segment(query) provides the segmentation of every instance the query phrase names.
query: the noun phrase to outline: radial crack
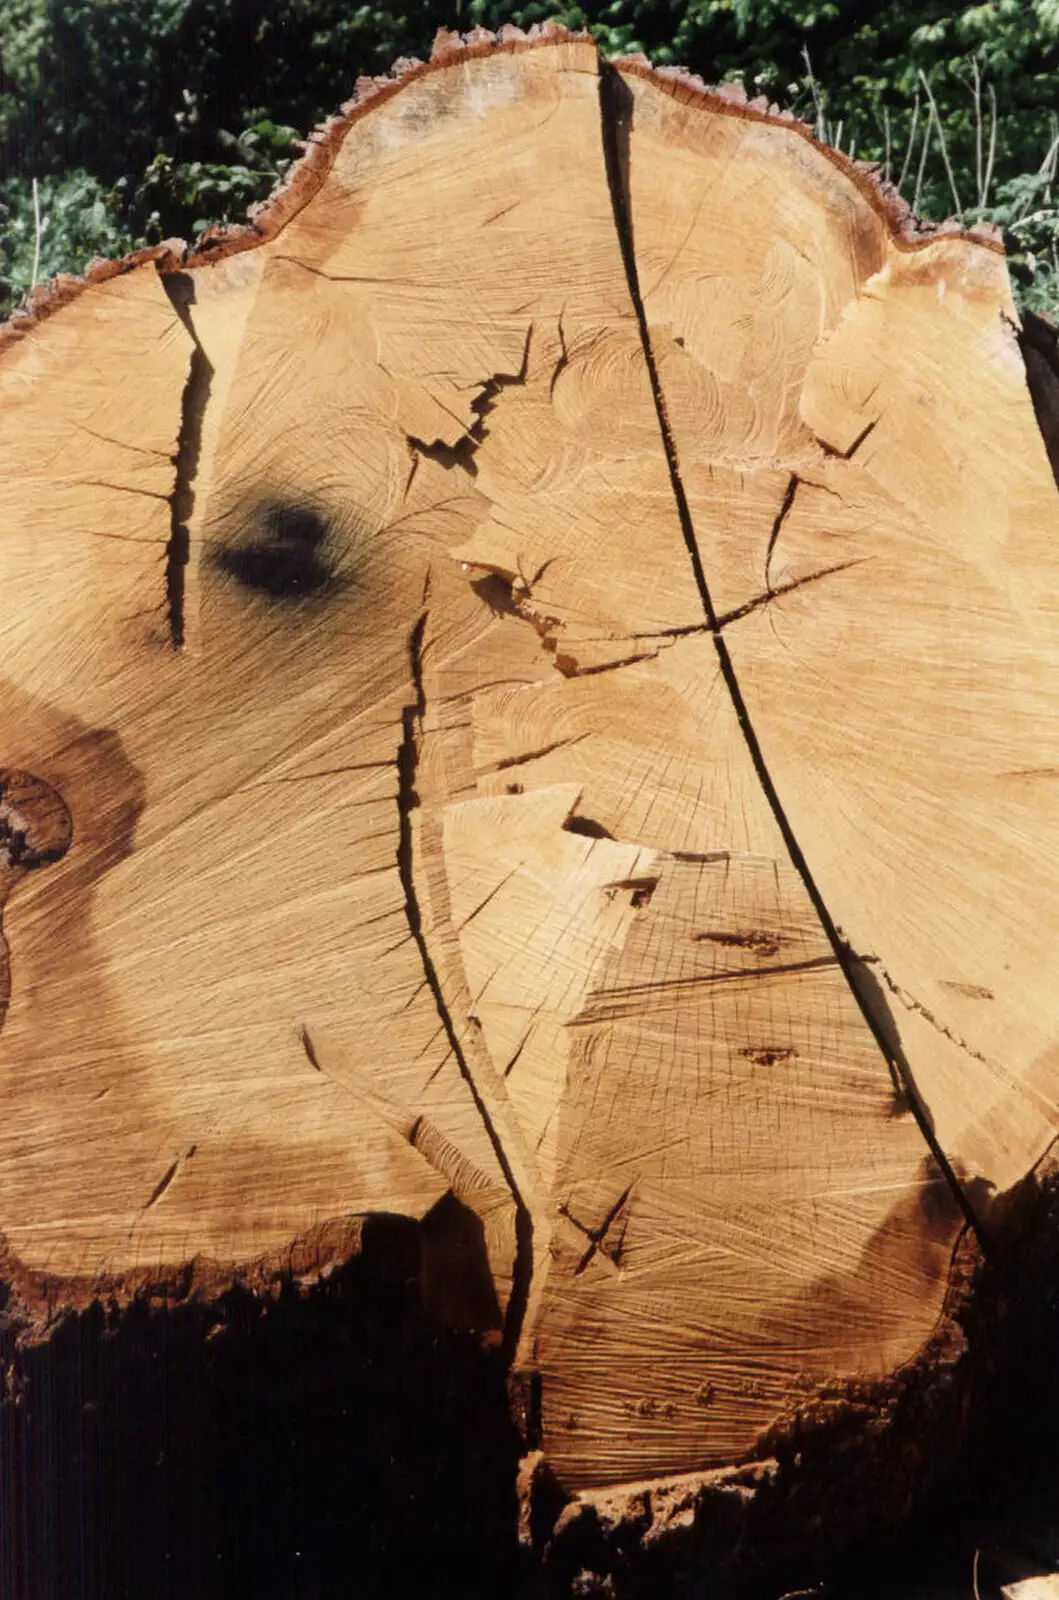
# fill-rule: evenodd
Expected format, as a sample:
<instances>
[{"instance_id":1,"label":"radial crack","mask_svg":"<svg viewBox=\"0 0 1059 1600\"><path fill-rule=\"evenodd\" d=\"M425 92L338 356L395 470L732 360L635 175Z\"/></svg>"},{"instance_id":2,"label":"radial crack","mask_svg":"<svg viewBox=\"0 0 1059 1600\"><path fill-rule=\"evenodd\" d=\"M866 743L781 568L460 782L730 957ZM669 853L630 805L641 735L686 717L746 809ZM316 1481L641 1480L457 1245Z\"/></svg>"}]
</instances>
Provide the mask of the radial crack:
<instances>
[{"instance_id":1,"label":"radial crack","mask_svg":"<svg viewBox=\"0 0 1059 1600\"><path fill-rule=\"evenodd\" d=\"M184 389L175 466L175 484L169 499L171 508L171 532L167 547L166 584L170 634L174 649L182 649L185 641L185 580L190 551L189 525L195 502L195 488L201 451L203 427L214 371L198 338L189 309L194 302L194 283L186 273L171 273L161 279L176 312L194 344Z\"/></svg>"},{"instance_id":2,"label":"radial crack","mask_svg":"<svg viewBox=\"0 0 1059 1600\"><path fill-rule=\"evenodd\" d=\"M754 986L762 979L833 968L837 963L836 956L828 955L768 966L727 969L670 979L652 980L607 989L599 998L611 1001L618 1001L642 994L667 994L700 987L732 984ZM581 1021L579 1016L568 1025L573 1026Z\"/></svg>"},{"instance_id":3,"label":"radial crack","mask_svg":"<svg viewBox=\"0 0 1059 1600\"><path fill-rule=\"evenodd\" d=\"M722 629L781 597L785 596L806 585L815 583L828 576L836 574L859 565L869 558L860 557L826 567L778 586L769 588L763 593L754 597L737 608L718 617L717 628Z\"/></svg>"},{"instance_id":4,"label":"radial crack","mask_svg":"<svg viewBox=\"0 0 1059 1600\"><path fill-rule=\"evenodd\" d=\"M564 653L556 653L554 665L563 676L569 678L593 676L656 659L661 650L648 650L625 656L618 659L586 666L580 665L575 658Z\"/></svg>"},{"instance_id":5,"label":"radial crack","mask_svg":"<svg viewBox=\"0 0 1059 1600\"><path fill-rule=\"evenodd\" d=\"M534 325L530 322L526 332L520 367L513 373L496 372L482 382L470 406L475 419L452 446L441 439L426 441L414 435L407 435L407 444L412 456L411 470L405 488L405 499L416 474L420 456L433 460L448 470L460 468L472 479L477 476L476 452L487 434L486 419L494 408L498 397L506 387L526 385Z\"/></svg>"},{"instance_id":6,"label":"radial crack","mask_svg":"<svg viewBox=\"0 0 1059 1600\"><path fill-rule=\"evenodd\" d=\"M888 990L908 1009L919 1015L933 1028L964 1052L995 1071L995 1063L937 1019L929 1009L896 982L882 965L878 963L878 969ZM990 991L981 991L988 996Z\"/></svg>"},{"instance_id":7,"label":"radial crack","mask_svg":"<svg viewBox=\"0 0 1059 1600\"><path fill-rule=\"evenodd\" d=\"M676 443L669 420L639 282L629 199L629 144L632 122L632 94L618 71L601 58L599 84L603 147L614 222L641 340L642 348L678 517L702 606L714 638L720 669L756 772L792 862L801 879L861 1013L893 1075L900 1077L921 1132L970 1227L981 1241L983 1232L965 1193L934 1131L930 1115L903 1061L896 1059L876 1016L866 1002L852 970L853 954L838 932L782 804L749 715L708 584L681 473ZM844 454L849 460L875 428L878 418L868 423Z\"/></svg>"},{"instance_id":8,"label":"radial crack","mask_svg":"<svg viewBox=\"0 0 1059 1600\"><path fill-rule=\"evenodd\" d=\"M193 1143L174 1160L158 1182L142 1209L144 1213L153 1207L163 1196L171 1186L178 1175L183 1164L195 1154L197 1146Z\"/></svg>"},{"instance_id":9,"label":"radial crack","mask_svg":"<svg viewBox=\"0 0 1059 1600\"><path fill-rule=\"evenodd\" d=\"M771 565L775 547L784 524L793 507L800 481L797 473L791 473L781 505L771 528L766 552L764 573L767 598L772 592L771 573ZM718 625L723 625L723 621Z\"/></svg>"},{"instance_id":10,"label":"radial crack","mask_svg":"<svg viewBox=\"0 0 1059 1600\"><path fill-rule=\"evenodd\" d=\"M589 1243L574 1270L574 1276L581 1276L597 1254L602 1255L613 1268L620 1265L622 1239L611 1249L607 1249L607 1235L627 1203L633 1187L631 1182L608 1210L602 1222L595 1228L590 1228L573 1216L567 1206L559 1206L559 1212L588 1239Z\"/></svg>"},{"instance_id":11,"label":"radial crack","mask_svg":"<svg viewBox=\"0 0 1059 1600\"><path fill-rule=\"evenodd\" d=\"M589 733L585 732L580 734L552 741L548 744L520 754L501 759L482 769L483 773L493 773L506 770L541 759L558 750L578 744L588 737Z\"/></svg>"},{"instance_id":12,"label":"radial crack","mask_svg":"<svg viewBox=\"0 0 1059 1600\"><path fill-rule=\"evenodd\" d=\"M506 1312L502 1348L508 1363L515 1352L529 1297L533 1265L533 1220L501 1138L476 1083L444 995L443 986L427 942L415 884L415 847L412 817L420 802L416 786L420 752L420 734L427 707L423 671L424 640L428 613L424 609L409 637L409 654L414 698L403 711L403 739L398 755L398 804L400 824L397 860L407 919L449 1049L459 1068L511 1194L515 1209L516 1252L512 1270L512 1289Z\"/></svg>"},{"instance_id":13,"label":"radial crack","mask_svg":"<svg viewBox=\"0 0 1059 1600\"><path fill-rule=\"evenodd\" d=\"M1055 327L1047 320L1024 308L1021 313L1021 326L1016 333L1025 371L1026 380L1037 422L1056 482L1059 487L1059 344Z\"/></svg>"},{"instance_id":14,"label":"radial crack","mask_svg":"<svg viewBox=\"0 0 1059 1600\"><path fill-rule=\"evenodd\" d=\"M845 450L840 450L818 435L815 436L825 455L830 457L848 461L852 459L872 433L877 426L880 418L876 417L872 419L864 426Z\"/></svg>"},{"instance_id":15,"label":"radial crack","mask_svg":"<svg viewBox=\"0 0 1059 1600\"><path fill-rule=\"evenodd\" d=\"M423 457L434 461L448 470L460 468L473 478L477 475L478 469L474 457L477 447L477 442L471 433L467 432L458 439L455 445L449 445L440 439L428 442L413 435L407 435L407 442L412 455L412 466L406 486L406 499L418 465L418 458Z\"/></svg>"}]
</instances>

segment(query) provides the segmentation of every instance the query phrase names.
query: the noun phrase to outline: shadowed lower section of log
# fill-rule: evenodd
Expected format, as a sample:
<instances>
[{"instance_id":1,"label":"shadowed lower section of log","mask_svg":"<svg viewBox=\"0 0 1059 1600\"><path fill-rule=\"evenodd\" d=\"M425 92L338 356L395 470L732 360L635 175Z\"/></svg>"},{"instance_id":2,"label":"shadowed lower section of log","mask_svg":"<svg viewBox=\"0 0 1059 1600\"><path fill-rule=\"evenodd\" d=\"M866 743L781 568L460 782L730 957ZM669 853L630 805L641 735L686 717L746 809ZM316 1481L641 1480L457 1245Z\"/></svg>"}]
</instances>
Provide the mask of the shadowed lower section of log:
<instances>
[{"instance_id":1,"label":"shadowed lower section of log","mask_svg":"<svg viewBox=\"0 0 1059 1600\"><path fill-rule=\"evenodd\" d=\"M364 1223L353 1260L297 1282L291 1271L217 1295L209 1305L148 1284L124 1311L99 1301L66 1320L45 1340L18 1347L16 1307L7 1301L0 1343L0 1467L6 1506L0 1522L0 1589L7 1600L55 1600L73 1593L94 1600L127 1594L146 1600L181 1594L212 1600L231 1594L389 1597L422 1592L481 1600L516 1591L525 1562L517 1550L515 1481L519 1441L508 1412L502 1363L476 1337L447 1330L426 1312L418 1290L423 1248L415 1223L376 1217Z\"/></svg>"},{"instance_id":2,"label":"shadowed lower section of log","mask_svg":"<svg viewBox=\"0 0 1059 1600\"><path fill-rule=\"evenodd\" d=\"M446 1598L609 1596L609 1600L689 1600L709 1584L731 1600L753 1600L820 1585L837 1600L883 1599L925 1592L949 1600L963 1596L975 1549L983 1550L982 1572L1010 1571L1015 1557L1046 1570L1054 1532L1049 1472L1059 1403L1054 1374L1055 1190L1047 1183L1020 1198L1019 1235L1036 1243L977 1273L974 1298L958 1308L964 1331L880 1396L855 1390L764 1443L761 1459L739 1468L568 1495L537 1453L522 1462L521 1546L516 1541L515 1465L522 1441L510 1420L502 1363L473 1338L442 1329L421 1303L422 1247L414 1224L378 1218L364 1228L356 1258L316 1279L282 1274L200 1303L149 1286L123 1311L97 1302L32 1344L19 1343L12 1300L3 1307L0 1463L22 1514L0 1521L0 1582L12 1600L194 1592L205 1600L246 1591L279 1600L299 1585L320 1595L362 1594L374 1600L427 1589Z\"/></svg>"},{"instance_id":3,"label":"shadowed lower section of log","mask_svg":"<svg viewBox=\"0 0 1059 1600\"><path fill-rule=\"evenodd\" d=\"M998 1593L1000 1584L1059 1567L1052 1468L1059 1402L1053 1353L1056 1334L1057 1180L1051 1160L1011 1198L1001 1235L1010 1247L977 1264L972 1250L962 1251L953 1280L955 1324L946 1342L880 1392L852 1387L844 1398L777 1431L744 1468L564 1496L540 1454L525 1459L520 1483L523 1539L539 1552L553 1594L684 1600L707 1591L747 1600L806 1592L837 1600L962 1600L976 1571L982 1596Z\"/></svg>"}]
</instances>

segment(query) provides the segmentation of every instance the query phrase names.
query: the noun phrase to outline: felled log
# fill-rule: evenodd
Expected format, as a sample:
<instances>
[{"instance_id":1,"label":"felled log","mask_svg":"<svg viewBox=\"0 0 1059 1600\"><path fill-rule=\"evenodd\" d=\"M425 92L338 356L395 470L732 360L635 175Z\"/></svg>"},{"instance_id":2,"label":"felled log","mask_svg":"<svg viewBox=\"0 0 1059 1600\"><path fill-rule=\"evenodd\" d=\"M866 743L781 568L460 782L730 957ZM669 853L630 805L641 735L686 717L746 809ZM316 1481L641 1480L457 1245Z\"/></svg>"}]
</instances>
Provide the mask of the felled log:
<instances>
[{"instance_id":1,"label":"felled log","mask_svg":"<svg viewBox=\"0 0 1059 1600\"><path fill-rule=\"evenodd\" d=\"M918 229L881 185L782 115L551 29L535 37L440 39L432 62L362 88L249 228L212 237L190 257L169 246L58 285L6 329L0 361L0 829L4 933L0 1188L3 1275L26 1340L43 1337L64 1311L152 1292L210 1301L230 1286L318 1276L357 1254L365 1217L396 1214L420 1222L423 1298L433 1314L499 1348L535 1483L564 1518L686 1511L705 1482L759 1482L781 1441L859 1408L883 1427L911 1380L929 1388L960 1351L956 1312L981 1249L1003 1248L1015 1199L1040 1177L1059 1128L1059 989L1049 978L1050 933L1059 923L1057 493L1028 392L1003 254L987 234Z\"/></svg>"}]
</instances>

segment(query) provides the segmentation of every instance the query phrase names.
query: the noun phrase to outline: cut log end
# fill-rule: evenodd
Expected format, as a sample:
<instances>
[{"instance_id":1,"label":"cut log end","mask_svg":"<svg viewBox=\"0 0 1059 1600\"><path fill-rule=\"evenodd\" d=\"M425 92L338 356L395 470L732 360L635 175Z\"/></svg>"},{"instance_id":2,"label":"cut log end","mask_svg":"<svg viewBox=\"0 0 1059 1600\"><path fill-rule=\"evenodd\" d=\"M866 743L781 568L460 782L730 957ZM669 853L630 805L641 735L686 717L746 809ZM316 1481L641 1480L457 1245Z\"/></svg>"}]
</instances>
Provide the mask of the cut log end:
<instances>
[{"instance_id":1,"label":"cut log end","mask_svg":"<svg viewBox=\"0 0 1059 1600\"><path fill-rule=\"evenodd\" d=\"M1059 906L1053 875L1055 487L1026 388L1003 259L992 239L953 230L918 236L873 180L787 118L634 62L601 63L590 40L554 30L453 43L347 106L253 230L99 271L14 324L0 354L0 435L6 443L0 627L0 1062L3 1270L32 1331L66 1307L158 1289L176 1298L321 1275L355 1254L368 1216L413 1219L428 1307L498 1348L512 1368L537 1505L566 1504L564 1528L645 1493L675 1526L713 1472L740 1493L785 1441L849 1413L882 1422L957 1360L973 1238L1002 1243L1016 1196L1059 1134L1055 1007L1040 961Z\"/></svg>"}]
</instances>

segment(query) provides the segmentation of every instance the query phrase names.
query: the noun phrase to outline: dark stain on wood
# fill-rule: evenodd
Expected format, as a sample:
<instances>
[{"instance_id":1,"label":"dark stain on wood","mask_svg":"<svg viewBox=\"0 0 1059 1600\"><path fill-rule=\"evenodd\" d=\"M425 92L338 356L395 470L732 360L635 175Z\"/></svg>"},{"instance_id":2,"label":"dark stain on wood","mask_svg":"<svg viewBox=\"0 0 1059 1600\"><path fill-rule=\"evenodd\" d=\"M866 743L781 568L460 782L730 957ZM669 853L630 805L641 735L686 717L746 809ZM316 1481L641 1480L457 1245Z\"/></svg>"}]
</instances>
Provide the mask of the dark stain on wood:
<instances>
[{"instance_id":1,"label":"dark stain on wood","mask_svg":"<svg viewBox=\"0 0 1059 1600\"><path fill-rule=\"evenodd\" d=\"M242 585L271 599L295 600L319 594L331 585L335 577L335 564L328 554L328 525L322 514L311 505L273 505L264 511L257 531L245 542L217 547L214 553L215 565Z\"/></svg>"}]
</instances>

